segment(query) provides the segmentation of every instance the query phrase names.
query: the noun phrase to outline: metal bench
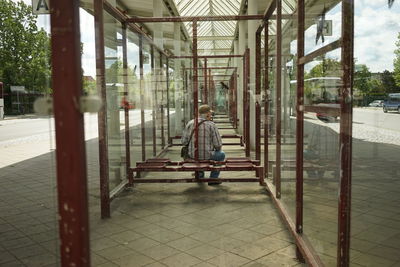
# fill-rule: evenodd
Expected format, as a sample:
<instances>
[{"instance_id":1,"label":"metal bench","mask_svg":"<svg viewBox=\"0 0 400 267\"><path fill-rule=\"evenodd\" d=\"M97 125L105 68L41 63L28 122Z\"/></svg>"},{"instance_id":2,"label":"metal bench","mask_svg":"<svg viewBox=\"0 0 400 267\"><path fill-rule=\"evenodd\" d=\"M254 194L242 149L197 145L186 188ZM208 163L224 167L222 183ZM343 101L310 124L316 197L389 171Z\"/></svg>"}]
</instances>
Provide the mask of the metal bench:
<instances>
[{"instance_id":1,"label":"metal bench","mask_svg":"<svg viewBox=\"0 0 400 267\"><path fill-rule=\"evenodd\" d=\"M172 161L166 158L156 158L152 159L149 159L144 162L137 162L136 167L130 169L133 183L171 183L210 182L259 182L260 185L265 185L264 178L264 168L260 164L260 160L252 160L248 158L228 158L224 161L201 160L199 161L190 160L180 161ZM216 179L208 178L203 178L199 179L195 178L179 178L174 179L170 178L153 178L145 179L140 177L141 172L197 172L199 171L255 171L256 177L254 178L220 178ZM132 174L136 173L136 177Z\"/></svg>"}]
</instances>

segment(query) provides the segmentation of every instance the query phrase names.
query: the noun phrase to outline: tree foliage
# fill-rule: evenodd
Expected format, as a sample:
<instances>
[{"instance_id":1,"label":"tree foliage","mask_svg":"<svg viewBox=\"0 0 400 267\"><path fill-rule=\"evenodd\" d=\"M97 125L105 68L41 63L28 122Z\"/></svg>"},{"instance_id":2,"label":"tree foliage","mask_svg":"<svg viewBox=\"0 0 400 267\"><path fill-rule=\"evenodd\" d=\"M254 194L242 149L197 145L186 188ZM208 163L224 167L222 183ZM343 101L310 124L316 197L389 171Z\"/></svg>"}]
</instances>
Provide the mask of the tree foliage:
<instances>
[{"instance_id":1,"label":"tree foliage","mask_svg":"<svg viewBox=\"0 0 400 267\"><path fill-rule=\"evenodd\" d=\"M305 74L305 78L324 77L340 77L341 64L339 60L328 58L322 58L321 62L310 70L310 72Z\"/></svg>"},{"instance_id":2,"label":"tree foliage","mask_svg":"<svg viewBox=\"0 0 400 267\"><path fill-rule=\"evenodd\" d=\"M400 33L399 31L398 38L398 39L396 43L397 48L394 52L395 54L395 58L393 64L394 62L394 78L397 86L400 88Z\"/></svg>"},{"instance_id":3,"label":"tree foliage","mask_svg":"<svg viewBox=\"0 0 400 267\"><path fill-rule=\"evenodd\" d=\"M391 93L395 93L399 91L400 90L400 86L397 86L395 80L394 75L395 74L387 70L385 70L381 75L381 79L382 85L384 89L384 93L388 94Z\"/></svg>"},{"instance_id":4,"label":"tree foliage","mask_svg":"<svg viewBox=\"0 0 400 267\"><path fill-rule=\"evenodd\" d=\"M50 39L47 33L42 29L38 29L36 22L37 16L32 14L32 8L21 1L16 3L9 0L0 0L0 79L5 85L6 92L10 92L10 86L15 85L24 86L28 92L42 93L49 91L50 79ZM6 107L11 104L8 98Z\"/></svg>"},{"instance_id":5,"label":"tree foliage","mask_svg":"<svg viewBox=\"0 0 400 267\"><path fill-rule=\"evenodd\" d=\"M368 68L365 64L359 64L355 66L354 79L354 88L356 91L357 89L360 94L364 96L369 94L371 89L371 85L370 81L371 77L371 73Z\"/></svg>"}]
</instances>

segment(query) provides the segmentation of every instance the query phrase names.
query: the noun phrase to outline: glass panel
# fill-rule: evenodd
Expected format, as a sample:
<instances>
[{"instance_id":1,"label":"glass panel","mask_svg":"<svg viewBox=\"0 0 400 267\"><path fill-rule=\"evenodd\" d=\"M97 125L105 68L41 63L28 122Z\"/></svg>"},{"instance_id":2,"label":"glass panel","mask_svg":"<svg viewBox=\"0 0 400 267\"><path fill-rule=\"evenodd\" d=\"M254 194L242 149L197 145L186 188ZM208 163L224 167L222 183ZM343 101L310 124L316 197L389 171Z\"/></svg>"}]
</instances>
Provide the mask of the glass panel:
<instances>
[{"instance_id":1,"label":"glass panel","mask_svg":"<svg viewBox=\"0 0 400 267\"><path fill-rule=\"evenodd\" d=\"M268 172L268 179L274 179L274 168L276 168L276 134L276 122L275 118L276 112L276 83L275 85L276 77L276 35L269 34L269 43L266 45L269 51L269 55L268 59L269 61L268 65L269 69L268 74L269 75L268 80L269 84L268 99L268 153L269 168ZM270 31L272 28L276 30L276 22L274 21L268 25Z\"/></svg>"},{"instance_id":2,"label":"glass panel","mask_svg":"<svg viewBox=\"0 0 400 267\"><path fill-rule=\"evenodd\" d=\"M314 1L312 5L306 5L305 12L306 13L305 18L305 53L306 55L317 49L327 45L337 40L341 37L341 22L342 18L341 13L341 7L342 9L341 1L321 0L323 1Z\"/></svg>"},{"instance_id":3,"label":"glass panel","mask_svg":"<svg viewBox=\"0 0 400 267\"><path fill-rule=\"evenodd\" d=\"M130 148L131 166L135 166L137 162L142 160L141 130L141 117L140 84L139 85L140 79L139 44L139 38L137 34L128 31L128 38L127 49L128 68L127 72L128 76L128 98L127 100L129 104L129 122L130 144Z\"/></svg>"},{"instance_id":4,"label":"glass panel","mask_svg":"<svg viewBox=\"0 0 400 267\"><path fill-rule=\"evenodd\" d=\"M163 126L164 132L164 144L167 145L169 141L168 138L169 118L168 114L169 106L168 108L169 102L169 98L168 100L169 94L168 89L169 87L168 82L168 69L167 64L168 60L165 55L162 58L162 78L161 76L162 81L161 83L163 95L163 102L162 100L163 108L163 118L164 128Z\"/></svg>"},{"instance_id":5,"label":"glass panel","mask_svg":"<svg viewBox=\"0 0 400 267\"><path fill-rule=\"evenodd\" d=\"M146 159L155 157L155 150L153 146L154 145L153 134L154 132L152 120L153 112L153 89L152 87L153 83L152 60L153 60L151 52L151 47L145 40L143 43L143 83L144 87L143 90L144 98L142 103L144 114L144 120L142 125L145 131L145 151Z\"/></svg>"},{"instance_id":6,"label":"glass panel","mask_svg":"<svg viewBox=\"0 0 400 267\"><path fill-rule=\"evenodd\" d=\"M155 113L153 117L155 120L154 124L156 128L156 150L157 156L161 152L162 148L163 128L162 122L164 114L163 115L162 101L163 103L162 72L162 59L159 51L154 51L154 67L155 65L154 74L154 80L153 84L154 90L154 103L153 112Z\"/></svg>"},{"instance_id":7,"label":"glass panel","mask_svg":"<svg viewBox=\"0 0 400 267\"><path fill-rule=\"evenodd\" d=\"M296 116L295 112L297 85L296 81L297 61L296 63L297 53L297 20L287 20L283 25L283 34L289 38L283 38L282 51L282 93L281 97L282 101L282 105L281 116L282 120L281 124L282 128L281 149L281 197L286 206L291 217L296 219L296 172L295 168L296 160Z\"/></svg>"},{"instance_id":8,"label":"glass panel","mask_svg":"<svg viewBox=\"0 0 400 267\"><path fill-rule=\"evenodd\" d=\"M337 217L338 211L337 203L340 162L339 161L339 114L339 104L342 72L340 60L340 48L324 55L318 59L305 65L305 78L304 82L305 98L304 129L304 231L322 260L326 265L335 264L337 251L337 235L338 221Z\"/></svg>"},{"instance_id":9,"label":"glass panel","mask_svg":"<svg viewBox=\"0 0 400 267\"><path fill-rule=\"evenodd\" d=\"M113 190L116 186L120 184L122 180L126 178L125 159L124 112L121 106L121 102L124 90L123 80L122 55L122 44L121 25L119 22L106 12L104 12L104 18L105 22L104 26L105 44L105 73L106 89L107 93L106 97L107 101L107 124L108 144L109 176L110 190Z\"/></svg>"},{"instance_id":10,"label":"glass panel","mask_svg":"<svg viewBox=\"0 0 400 267\"><path fill-rule=\"evenodd\" d=\"M37 259L41 259L41 265L57 266L59 256L58 211L55 142L55 128L53 115L35 114L34 104L37 99L42 97L51 98L52 94L51 80L50 21L49 15L41 15L39 21L38 16L32 15L32 7L21 1L1 1L0 6L1 35L0 40L0 215L0 266L17 266L39 264Z\"/></svg>"},{"instance_id":11,"label":"glass panel","mask_svg":"<svg viewBox=\"0 0 400 267\"><path fill-rule=\"evenodd\" d=\"M400 192L400 177L399 166L400 144L400 98L395 95L400 93L400 38L399 34L400 24L400 5L396 0L392 7L388 8L388 1L364 1L356 0L355 5L355 25L354 54L356 59L354 72L353 144L351 223L351 251L350 258L351 264L357 265L384 266L396 266L400 264L398 253L400 249L400 218L399 214Z\"/></svg>"}]
</instances>

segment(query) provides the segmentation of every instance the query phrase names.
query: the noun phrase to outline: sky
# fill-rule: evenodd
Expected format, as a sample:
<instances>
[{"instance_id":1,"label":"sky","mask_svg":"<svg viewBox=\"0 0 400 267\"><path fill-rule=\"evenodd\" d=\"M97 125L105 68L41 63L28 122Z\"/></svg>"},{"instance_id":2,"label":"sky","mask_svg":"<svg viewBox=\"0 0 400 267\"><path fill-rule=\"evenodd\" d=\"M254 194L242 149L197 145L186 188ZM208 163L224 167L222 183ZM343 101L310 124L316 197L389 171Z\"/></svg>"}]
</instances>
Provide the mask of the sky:
<instances>
[{"instance_id":1,"label":"sky","mask_svg":"<svg viewBox=\"0 0 400 267\"><path fill-rule=\"evenodd\" d=\"M381 72L385 70L393 71L394 50L396 49L395 43L400 30L400 0L396 0L391 9L388 8L387 0L355 0L355 26L354 55L358 64L366 64L371 72ZM80 13L81 27L81 40L83 44L82 66L84 71L84 75L95 77L95 56L94 33L94 20L92 16L85 11L81 9ZM340 4L326 14L326 20L333 20L333 32L332 37L327 37L323 45L320 40L315 46L315 39L316 27L312 26L305 32L306 40L306 52L310 52L337 39L340 35L341 27L341 22ZM38 25L48 30L50 24L48 15L39 15ZM338 50L330 54L331 57L339 57ZM31 4L31 0L23 0L26 4ZM136 47L132 46L132 52L137 51Z\"/></svg>"}]
</instances>

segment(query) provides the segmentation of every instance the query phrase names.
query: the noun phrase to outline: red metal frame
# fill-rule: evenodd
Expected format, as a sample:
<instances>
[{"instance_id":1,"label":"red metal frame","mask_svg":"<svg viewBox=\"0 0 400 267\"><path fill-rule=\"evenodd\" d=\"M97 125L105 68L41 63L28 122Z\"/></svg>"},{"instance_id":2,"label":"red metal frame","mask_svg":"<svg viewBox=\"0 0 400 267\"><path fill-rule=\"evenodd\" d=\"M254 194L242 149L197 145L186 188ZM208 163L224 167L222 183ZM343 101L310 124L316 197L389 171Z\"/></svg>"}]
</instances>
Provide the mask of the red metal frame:
<instances>
[{"instance_id":1,"label":"red metal frame","mask_svg":"<svg viewBox=\"0 0 400 267\"><path fill-rule=\"evenodd\" d=\"M197 69L206 69L210 70L215 69L237 69L237 67L200 67ZM194 69L191 67L182 68L185 70L188 69Z\"/></svg>"},{"instance_id":2,"label":"red metal frame","mask_svg":"<svg viewBox=\"0 0 400 267\"><path fill-rule=\"evenodd\" d=\"M264 101L264 166L265 170L266 178L268 178L268 173L269 165L268 161L269 157L268 153L269 153L268 141L269 135L269 122L268 118L269 114L269 51L268 47L269 41L269 24L268 19L265 24L264 35L264 94L265 92Z\"/></svg>"},{"instance_id":3,"label":"red metal frame","mask_svg":"<svg viewBox=\"0 0 400 267\"><path fill-rule=\"evenodd\" d=\"M295 225L296 233L301 234L303 233L303 182L304 184L303 169L304 133L304 109L300 107L304 107L304 65L297 61L297 82L296 127L296 223ZM305 52L304 48L305 44L305 11L304 0L298 0L298 29L297 33L298 37L297 46L297 55L299 59L304 56ZM303 256L300 252L299 246L297 246L296 252L297 258L302 260Z\"/></svg>"},{"instance_id":4,"label":"red metal frame","mask_svg":"<svg viewBox=\"0 0 400 267\"><path fill-rule=\"evenodd\" d=\"M282 17L281 19L282 11L282 3L280 0L276 0L276 13L277 17L276 24L276 79L275 83L276 95L276 108L275 119L276 132L275 136L276 140L276 166L280 166L281 166L281 99L282 83L281 79L282 69ZM281 197L281 168L279 167L277 169L275 180L276 194L277 199Z\"/></svg>"},{"instance_id":5,"label":"red metal frame","mask_svg":"<svg viewBox=\"0 0 400 267\"><path fill-rule=\"evenodd\" d=\"M260 118L261 110L261 103L259 103L260 99L261 91L261 31L257 31L256 34L256 49L255 62L256 66L255 68L256 74L255 86L256 84L255 92L256 96L255 119L256 123L255 124L256 129L255 130L255 156L256 160L260 160L261 158L261 147L260 143L261 129L261 122Z\"/></svg>"},{"instance_id":6,"label":"red metal frame","mask_svg":"<svg viewBox=\"0 0 400 267\"><path fill-rule=\"evenodd\" d=\"M55 122L56 137L57 179L58 214L61 262L62 266L90 266L90 252L88 206L87 177L84 128L84 118L77 104L83 95L82 84L81 53L79 11L79 1L53 1L51 5L51 39L52 81L54 105L53 106Z\"/></svg>"},{"instance_id":7,"label":"red metal frame","mask_svg":"<svg viewBox=\"0 0 400 267\"><path fill-rule=\"evenodd\" d=\"M169 90L169 59L167 56L166 61L166 77L167 83L166 87L167 91L167 131L168 137L167 135L168 140L168 144L171 145L172 143L170 137L170 110L169 105L170 107Z\"/></svg>"},{"instance_id":8,"label":"red metal frame","mask_svg":"<svg viewBox=\"0 0 400 267\"><path fill-rule=\"evenodd\" d=\"M155 62L154 49L152 45L150 51L151 55L151 64L152 82L153 86L151 87L155 88L154 93L154 102L152 106L152 132L153 152L153 157L155 157L157 153L156 143L157 141L156 133L157 133L156 129L157 111L156 113L157 107L157 102L158 98L157 93L157 87L158 83L157 74L155 71Z\"/></svg>"},{"instance_id":9,"label":"red metal frame","mask_svg":"<svg viewBox=\"0 0 400 267\"><path fill-rule=\"evenodd\" d=\"M247 47L244 58L245 65L244 69L245 77L244 89L244 93L243 94L247 97L244 97L245 101L244 106L244 119L245 145L245 153L246 157L250 157L250 105L249 107L250 94L249 86L250 80L250 49L248 48Z\"/></svg>"},{"instance_id":10,"label":"red metal frame","mask_svg":"<svg viewBox=\"0 0 400 267\"><path fill-rule=\"evenodd\" d=\"M197 58L203 58L201 59L210 58L234 58L243 57L243 55L198 55ZM194 58L193 54L192 56L168 56L171 58ZM196 35L196 39L197 41L197 37ZM193 68L194 70L194 67Z\"/></svg>"},{"instance_id":11,"label":"red metal frame","mask_svg":"<svg viewBox=\"0 0 400 267\"><path fill-rule=\"evenodd\" d=\"M138 175L142 172L152 171L153 172L189 172L210 171L255 171L258 178L219 178L215 179L211 178L207 179L190 178L176 179L167 178L147 179L134 179L133 183L175 183L184 182L184 183L193 182L259 182L260 185L265 185L264 179L263 168L260 164L260 161L255 161L248 158L229 158L222 162L220 162L209 160L201 160L181 161L175 162L168 159L157 158L153 159L150 159L145 162L137 162L136 167L130 169Z\"/></svg>"},{"instance_id":12,"label":"red metal frame","mask_svg":"<svg viewBox=\"0 0 400 267\"><path fill-rule=\"evenodd\" d=\"M208 103L208 84L207 80L208 76L207 65L207 58L205 58L204 61L204 96L203 98L204 102L202 103Z\"/></svg>"},{"instance_id":13,"label":"red metal frame","mask_svg":"<svg viewBox=\"0 0 400 267\"><path fill-rule=\"evenodd\" d=\"M198 16L176 17L134 17L126 19L127 22L138 23L142 23L165 22L187 22L210 21L226 21L249 20L259 20L263 19L263 15L238 15L234 16L204 16L198 17Z\"/></svg>"},{"instance_id":14,"label":"red metal frame","mask_svg":"<svg viewBox=\"0 0 400 267\"><path fill-rule=\"evenodd\" d=\"M197 45L197 21L193 21L192 25L193 43L193 78L194 86L193 84L194 90L193 89L194 109L194 122L195 132L194 139L195 137L194 152L195 160L199 160L198 141L198 88L198 66ZM196 178L198 178L198 173L196 173Z\"/></svg>"},{"instance_id":15,"label":"red metal frame","mask_svg":"<svg viewBox=\"0 0 400 267\"><path fill-rule=\"evenodd\" d=\"M354 16L354 0L342 1L342 46L341 53L343 76L342 80L341 97L340 138L340 154L341 166L339 188L338 217L338 236L337 259L337 266L349 266L350 258L350 232L351 210L351 193L352 171L352 91L354 63L353 56Z\"/></svg>"},{"instance_id":16,"label":"red metal frame","mask_svg":"<svg viewBox=\"0 0 400 267\"><path fill-rule=\"evenodd\" d=\"M298 37L298 64L297 117L296 142L296 174L296 224L290 223L290 217L285 211L280 200L280 168L278 168L275 180L276 193L272 195L274 201L296 239L299 251L303 254L308 263L312 265L321 265L319 258L307 243L305 237L301 235L303 227L303 201L302 197L303 183L303 141L304 137L303 113L305 109L303 100L304 90L304 64L312 60L317 56L338 48L342 47L343 85L341 96L340 120L341 169L338 218L339 222L338 249L338 266L349 266L350 218L351 174L351 155L352 151L351 140L352 121L351 98L352 94L353 38L354 0L342 1L342 39L324 47L308 55L304 55L304 0L299 0L298 5ZM191 18L183 18L193 22L193 55L172 57L170 58L193 58L194 82L195 89L193 93L194 98L198 100L198 59L204 57L206 68L211 74L206 73L206 90L210 92L210 95L215 94L215 81L211 73L211 68L207 68L206 58L239 57L244 57L244 78L243 97L245 101L243 108L245 112L244 119L246 150L250 148L250 142L248 109L249 93L248 87L249 65L248 51L243 55L231 55L197 56L197 21L226 20L230 17L193 17ZM277 23L276 52L276 100L277 104L276 117L276 165L281 167L281 107L282 27L282 19L293 19L293 15L282 15L282 2L278 0L273 2L262 17L265 22L276 17ZM105 92L104 69L104 43L102 19L97 12L96 29L96 40L102 45L96 45L96 53L98 58L100 69L97 76L99 85ZM184 21L180 18L128 18L106 3L104 9L108 11L119 20L129 22L136 21L158 22L175 20ZM264 167L268 167L268 97L266 92L265 102L264 137ZM268 91L268 23L259 27L265 27L265 74L264 78L265 90ZM106 148L103 142L100 146L100 169L103 174L102 179L107 178L108 187L108 173L104 173L107 166L107 157L103 154ZM107 140L106 131L102 132L106 128L105 113L99 113L99 142ZM141 83L143 80L143 38L149 37L140 35ZM95 12L103 9L101 1L95 1ZM136 25L130 23L127 27L144 34ZM145 161L145 146L143 133L142 138L142 157ZM256 101L256 117L259 121L259 102ZM234 19L250 19L250 16L234 16ZM261 86L256 84L256 96L260 94ZM182 179L181 181L199 182L195 179ZM197 104L194 108L195 119L198 115ZM256 82L261 76L257 67ZM144 114L142 109L142 124L144 121ZM200 171L197 167L189 170ZM167 84L167 98L169 98L169 93ZM167 106L168 116L169 122L169 106ZM256 147L256 159L259 152ZM271 14L276 9L276 16ZM260 49L255 54L260 55ZM102 186L102 193L106 191ZM169 79L167 70L167 83ZM77 82L73 78L72 83ZM338 112L336 108L333 112ZM56 117L56 121L61 119ZM261 139L256 136L256 140ZM257 66L261 64L256 62ZM306 107L310 109L315 107Z\"/></svg>"}]
</instances>

